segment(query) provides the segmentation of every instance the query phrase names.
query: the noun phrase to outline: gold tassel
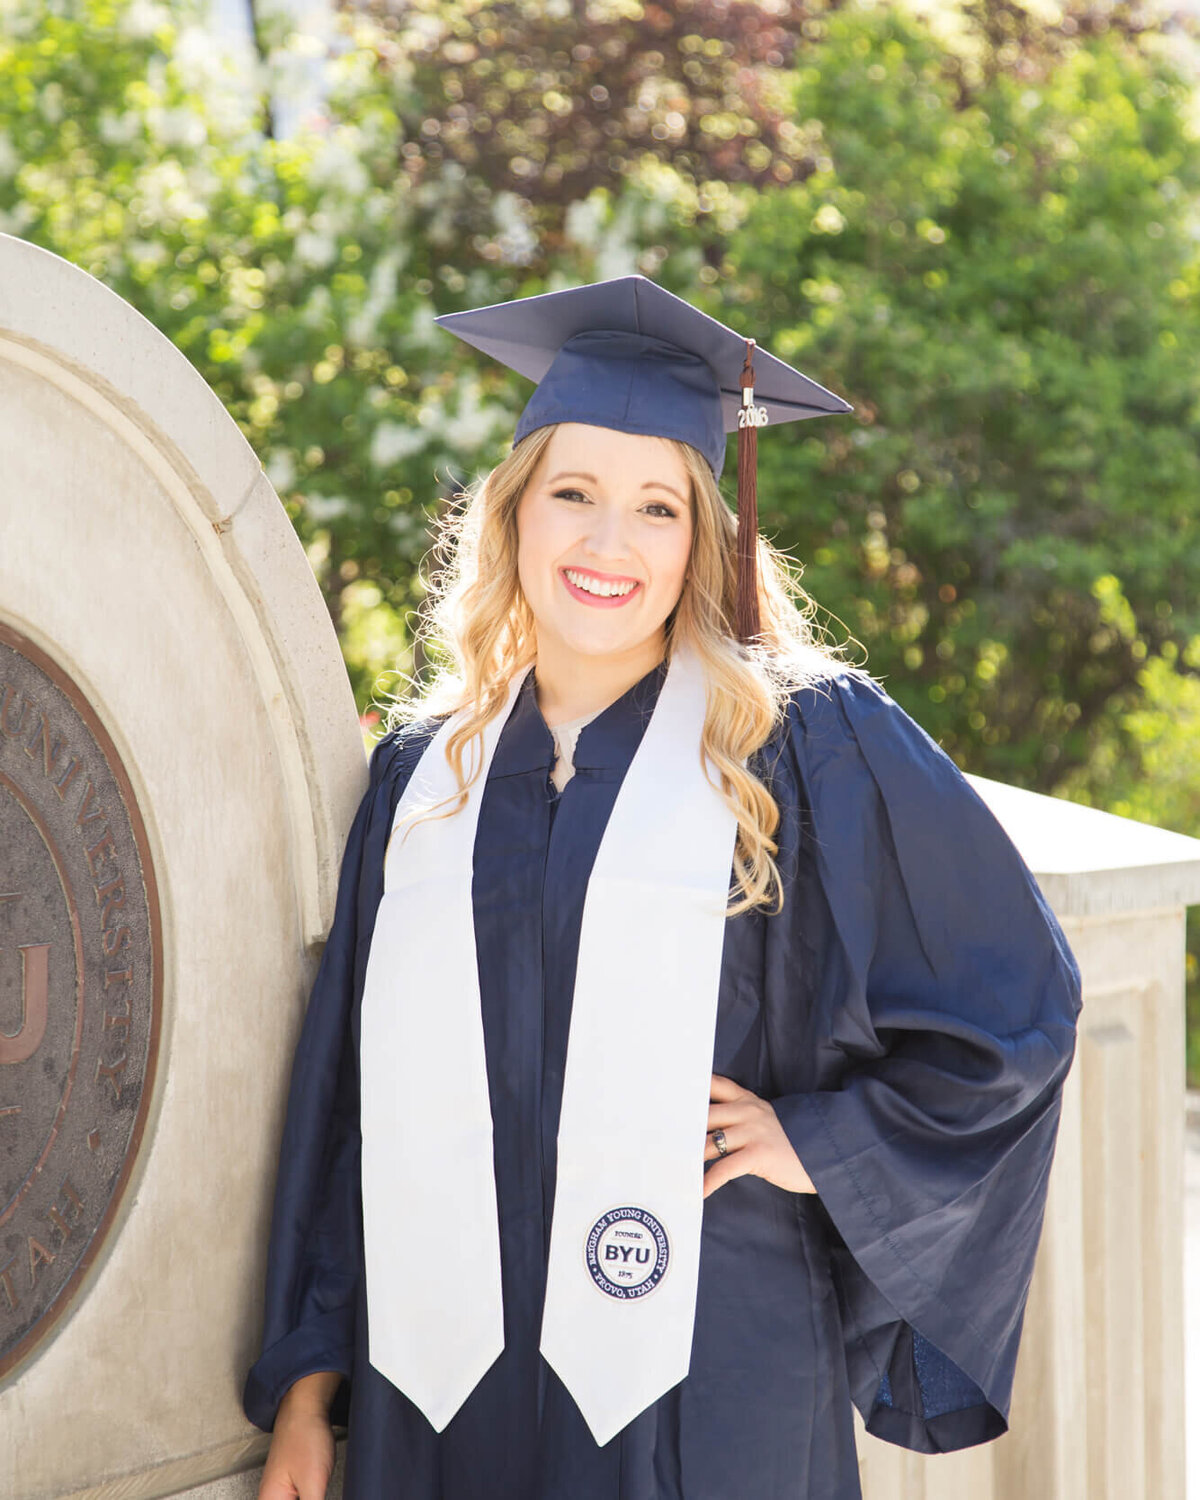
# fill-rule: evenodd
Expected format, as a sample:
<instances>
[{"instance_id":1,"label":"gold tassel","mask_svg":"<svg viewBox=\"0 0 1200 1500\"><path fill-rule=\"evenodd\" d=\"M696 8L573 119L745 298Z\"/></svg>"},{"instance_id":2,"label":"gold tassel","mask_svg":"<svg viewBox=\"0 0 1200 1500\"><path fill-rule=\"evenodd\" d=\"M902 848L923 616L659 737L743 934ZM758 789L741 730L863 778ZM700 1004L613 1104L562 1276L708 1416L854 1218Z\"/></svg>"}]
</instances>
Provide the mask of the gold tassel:
<instances>
[{"instance_id":1,"label":"gold tassel","mask_svg":"<svg viewBox=\"0 0 1200 1500\"><path fill-rule=\"evenodd\" d=\"M760 624L757 561L757 428L766 418L765 410L754 406L753 358L756 340L746 339L747 353L741 376L743 403L739 415L737 473L737 560L736 621L739 640L744 644L752 643L760 634Z\"/></svg>"}]
</instances>

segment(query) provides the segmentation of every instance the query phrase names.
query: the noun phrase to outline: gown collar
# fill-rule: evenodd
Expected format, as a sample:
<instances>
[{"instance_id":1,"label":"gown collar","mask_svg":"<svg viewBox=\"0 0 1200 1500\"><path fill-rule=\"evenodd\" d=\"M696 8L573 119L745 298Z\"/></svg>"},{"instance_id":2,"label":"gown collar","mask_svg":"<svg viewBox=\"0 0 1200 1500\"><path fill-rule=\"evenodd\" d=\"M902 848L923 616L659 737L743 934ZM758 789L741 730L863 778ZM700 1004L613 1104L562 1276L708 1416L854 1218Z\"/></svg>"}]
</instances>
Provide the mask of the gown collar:
<instances>
[{"instance_id":1,"label":"gown collar","mask_svg":"<svg viewBox=\"0 0 1200 1500\"><path fill-rule=\"evenodd\" d=\"M665 658L580 729L573 757L575 769L626 769L638 747L666 676L668 663ZM517 774L540 769L548 771L556 755L556 744L536 701L536 668L527 674L498 741L488 776Z\"/></svg>"}]
</instances>

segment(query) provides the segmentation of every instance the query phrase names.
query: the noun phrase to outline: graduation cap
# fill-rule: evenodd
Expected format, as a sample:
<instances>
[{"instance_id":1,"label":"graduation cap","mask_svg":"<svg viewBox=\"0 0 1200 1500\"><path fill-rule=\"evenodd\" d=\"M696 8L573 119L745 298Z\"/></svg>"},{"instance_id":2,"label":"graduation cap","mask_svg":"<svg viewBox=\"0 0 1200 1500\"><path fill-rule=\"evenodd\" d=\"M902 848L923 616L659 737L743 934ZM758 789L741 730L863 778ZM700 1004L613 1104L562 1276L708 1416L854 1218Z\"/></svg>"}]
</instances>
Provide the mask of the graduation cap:
<instances>
[{"instance_id":1,"label":"graduation cap","mask_svg":"<svg viewBox=\"0 0 1200 1500\"><path fill-rule=\"evenodd\" d=\"M850 403L642 275L627 276L436 317L436 324L538 384L515 429L514 447L531 432L552 423L576 422L640 434L681 439L703 453L718 478L723 468L727 432L738 432L738 555L737 624L740 640L748 643L760 633L756 565L757 519L756 473L759 426L851 411Z\"/></svg>"}]
</instances>

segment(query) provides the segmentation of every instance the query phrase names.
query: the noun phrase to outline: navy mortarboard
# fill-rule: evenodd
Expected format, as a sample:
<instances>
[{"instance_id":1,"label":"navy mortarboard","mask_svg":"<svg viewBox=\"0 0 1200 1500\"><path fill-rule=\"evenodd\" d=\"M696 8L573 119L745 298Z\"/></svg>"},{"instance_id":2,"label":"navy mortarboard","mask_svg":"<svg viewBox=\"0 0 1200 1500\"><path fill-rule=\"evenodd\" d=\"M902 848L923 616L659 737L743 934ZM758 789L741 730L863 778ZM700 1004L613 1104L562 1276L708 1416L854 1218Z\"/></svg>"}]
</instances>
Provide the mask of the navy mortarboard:
<instances>
[{"instance_id":1,"label":"navy mortarboard","mask_svg":"<svg viewBox=\"0 0 1200 1500\"><path fill-rule=\"evenodd\" d=\"M738 432L738 634L746 642L759 634L755 568L757 523L756 446L758 426L852 411L850 403L642 275L627 276L437 317L435 321L454 335L539 384L516 425L514 447L528 434L551 423L576 422L686 441L704 455L718 478L723 470L727 432Z\"/></svg>"}]
</instances>

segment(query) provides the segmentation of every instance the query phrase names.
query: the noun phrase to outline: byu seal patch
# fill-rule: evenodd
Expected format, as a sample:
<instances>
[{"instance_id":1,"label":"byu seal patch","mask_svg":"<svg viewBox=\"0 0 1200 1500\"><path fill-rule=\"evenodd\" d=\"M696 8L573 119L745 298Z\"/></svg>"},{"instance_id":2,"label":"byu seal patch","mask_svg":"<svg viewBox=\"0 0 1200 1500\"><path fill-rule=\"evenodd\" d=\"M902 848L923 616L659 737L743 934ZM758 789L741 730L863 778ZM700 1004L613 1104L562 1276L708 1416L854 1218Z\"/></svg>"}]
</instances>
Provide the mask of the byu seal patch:
<instances>
[{"instance_id":1,"label":"byu seal patch","mask_svg":"<svg viewBox=\"0 0 1200 1500\"><path fill-rule=\"evenodd\" d=\"M586 1239L585 1256L590 1275L602 1292L619 1299L635 1299L650 1293L666 1273L669 1257L669 1242L662 1224L646 1210L632 1205L610 1209L594 1224Z\"/></svg>"}]
</instances>

